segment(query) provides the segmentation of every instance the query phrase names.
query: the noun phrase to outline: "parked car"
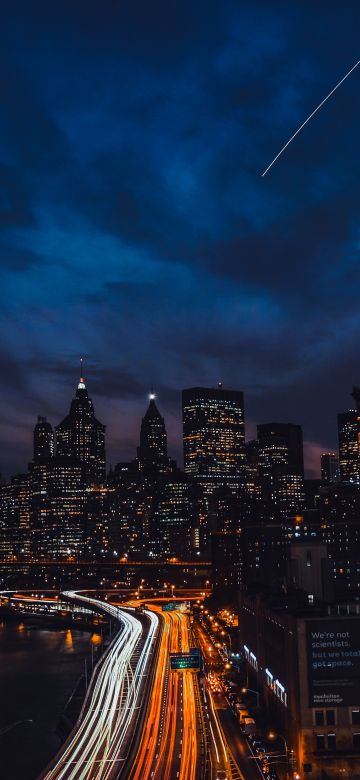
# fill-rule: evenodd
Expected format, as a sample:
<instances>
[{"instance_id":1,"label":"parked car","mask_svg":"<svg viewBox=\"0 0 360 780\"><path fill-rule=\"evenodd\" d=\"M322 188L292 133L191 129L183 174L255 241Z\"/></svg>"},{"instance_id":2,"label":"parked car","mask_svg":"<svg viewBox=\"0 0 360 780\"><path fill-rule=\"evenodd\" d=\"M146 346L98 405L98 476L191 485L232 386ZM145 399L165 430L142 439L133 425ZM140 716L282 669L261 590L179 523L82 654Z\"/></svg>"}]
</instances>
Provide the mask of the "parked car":
<instances>
[{"instance_id":1,"label":"parked car","mask_svg":"<svg viewBox=\"0 0 360 780\"><path fill-rule=\"evenodd\" d=\"M244 722L243 720L244 726L243 725L244 731L244 733L248 736L252 736L256 734L256 724L254 719L250 717L244 717Z\"/></svg>"}]
</instances>

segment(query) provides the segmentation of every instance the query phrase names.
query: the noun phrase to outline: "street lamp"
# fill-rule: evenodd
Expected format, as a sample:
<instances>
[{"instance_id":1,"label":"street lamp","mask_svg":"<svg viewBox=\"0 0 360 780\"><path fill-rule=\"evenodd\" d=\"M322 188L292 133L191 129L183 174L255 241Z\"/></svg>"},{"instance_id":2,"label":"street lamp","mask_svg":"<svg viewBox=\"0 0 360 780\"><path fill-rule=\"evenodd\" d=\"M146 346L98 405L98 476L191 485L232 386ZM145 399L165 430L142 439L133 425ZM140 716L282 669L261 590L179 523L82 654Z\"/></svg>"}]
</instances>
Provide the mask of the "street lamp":
<instances>
[{"instance_id":1,"label":"street lamp","mask_svg":"<svg viewBox=\"0 0 360 780\"><path fill-rule=\"evenodd\" d=\"M245 687L241 689L243 694L250 692L256 695L257 697L257 707L259 707L260 693L259 691Z\"/></svg>"},{"instance_id":2,"label":"street lamp","mask_svg":"<svg viewBox=\"0 0 360 780\"><path fill-rule=\"evenodd\" d=\"M268 735L268 740L273 740L279 738L283 740L285 750L286 758L286 777L289 778L289 753L286 739L283 735L273 731L270 731Z\"/></svg>"}]
</instances>

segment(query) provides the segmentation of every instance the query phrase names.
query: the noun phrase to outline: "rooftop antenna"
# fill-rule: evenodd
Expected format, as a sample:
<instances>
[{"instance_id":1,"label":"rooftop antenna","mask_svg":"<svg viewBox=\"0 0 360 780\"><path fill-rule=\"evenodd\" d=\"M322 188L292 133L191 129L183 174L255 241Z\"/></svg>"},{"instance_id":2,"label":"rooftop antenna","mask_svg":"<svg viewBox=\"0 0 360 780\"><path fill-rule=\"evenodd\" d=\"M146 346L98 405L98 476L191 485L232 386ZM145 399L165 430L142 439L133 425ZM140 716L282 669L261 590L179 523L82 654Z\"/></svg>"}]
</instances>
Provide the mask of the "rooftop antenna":
<instances>
[{"instance_id":1,"label":"rooftop antenna","mask_svg":"<svg viewBox=\"0 0 360 780\"><path fill-rule=\"evenodd\" d=\"M85 389L85 382L83 374L83 359L81 356L80 361L80 380L78 385L78 389Z\"/></svg>"}]
</instances>

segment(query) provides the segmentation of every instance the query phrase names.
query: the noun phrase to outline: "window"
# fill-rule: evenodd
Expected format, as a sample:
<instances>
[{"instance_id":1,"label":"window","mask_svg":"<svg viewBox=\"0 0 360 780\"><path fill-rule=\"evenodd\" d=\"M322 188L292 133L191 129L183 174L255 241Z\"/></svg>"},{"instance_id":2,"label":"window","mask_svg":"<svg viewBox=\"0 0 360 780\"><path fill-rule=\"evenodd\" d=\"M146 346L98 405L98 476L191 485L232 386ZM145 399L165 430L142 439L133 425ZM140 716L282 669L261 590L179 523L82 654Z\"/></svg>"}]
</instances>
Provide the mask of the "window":
<instances>
[{"instance_id":1,"label":"window","mask_svg":"<svg viewBox=\"0 0 360 780\"><path fill-rule=\"evenodd\" d=\"M307 551L306 556L306 561L307 567L311 567L312 565L312 556L311 551Z\"/></svg>"},{"instance_id":2,"label":"window","mask_svg":"<svg viewBox=\"0 0 360 780\"><path fill-rule=\"evenodd\" d=\"M316 710L315 713L315 725L320 726L324 725L324 712L321 710Z\"/></svg>"},{"instance_id":3,"label":"window","mask_svg":"<svg viewBox=\"0 0 360 780\"><path fill-rule=\"evenodd\" d=\"M355 709L357 710L352 710L352 724L355 725L360 725L360 709Z\"/></svg>"},{"instance_id":4,"label":"window","mask_svg":"<svg viewBox=\"0 0 360 780\"><path fill-rule=\"evenodd\" d=\"M336 749L336 735L333 733L331 733L327 735L328 750L331 751L335 751Z\"/></svg>"},{"instance_id":5,"label":"window","mask_svg":"<svg viewBox=\"0 0 360 780\"><path fill-rule=\"evenodd\" d=\"M326 710L326 724L329 725L335 725L335 711L333 710Z\"/></svg>"},{"instance_id":6,"label":"window","mask_svg":"<svg viewBox=\"0 0 360 780\"><path fill-rule=\"evenodd\" d=\"M360 749L360 733L354 733L353 736L353 747L358 750Z\"/></svg>"},{"instance_id":7,"label":"window","mask_svg":"<svg viewBox=\"0 0 360 780\"><path fill-rule=\"evenodd\" d=\"M325 735L323 734L320 734L316 735L316 750L319 751L324 750L325 748Z\"/></svg>"}]
</instances>

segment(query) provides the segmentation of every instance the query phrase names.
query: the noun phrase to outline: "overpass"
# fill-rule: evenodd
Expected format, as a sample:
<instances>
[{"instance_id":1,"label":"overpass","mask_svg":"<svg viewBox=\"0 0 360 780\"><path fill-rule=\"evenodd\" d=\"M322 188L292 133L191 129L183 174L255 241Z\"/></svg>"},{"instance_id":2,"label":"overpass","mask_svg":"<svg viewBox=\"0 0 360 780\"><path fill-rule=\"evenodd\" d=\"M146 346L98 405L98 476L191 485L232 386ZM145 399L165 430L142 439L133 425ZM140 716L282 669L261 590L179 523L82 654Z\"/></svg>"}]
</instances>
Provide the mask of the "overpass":
<instances>
[{"instance_id":1,"label":"overpass","mask_svg":"<svg viewBox=\"0 0 360 780\"><path fill-rule=\"evenodd\" d=\"M15 568L13 569L28 567L34 568L41 567L76 567L96 568L100 567L116 569L132 568L136 567L161 569L169 567L173 569L181 568L186 569L204 569L211 568L212 564L208 561L197 560L185 561L178 559L172 559L162 560L158 559L150 560L130 560L126 558L110 560L89 560L69 558L63 559L51 559L31 560L11 558L11 559L0 560L0 568Z\"/></svg>"}]
</instances>

